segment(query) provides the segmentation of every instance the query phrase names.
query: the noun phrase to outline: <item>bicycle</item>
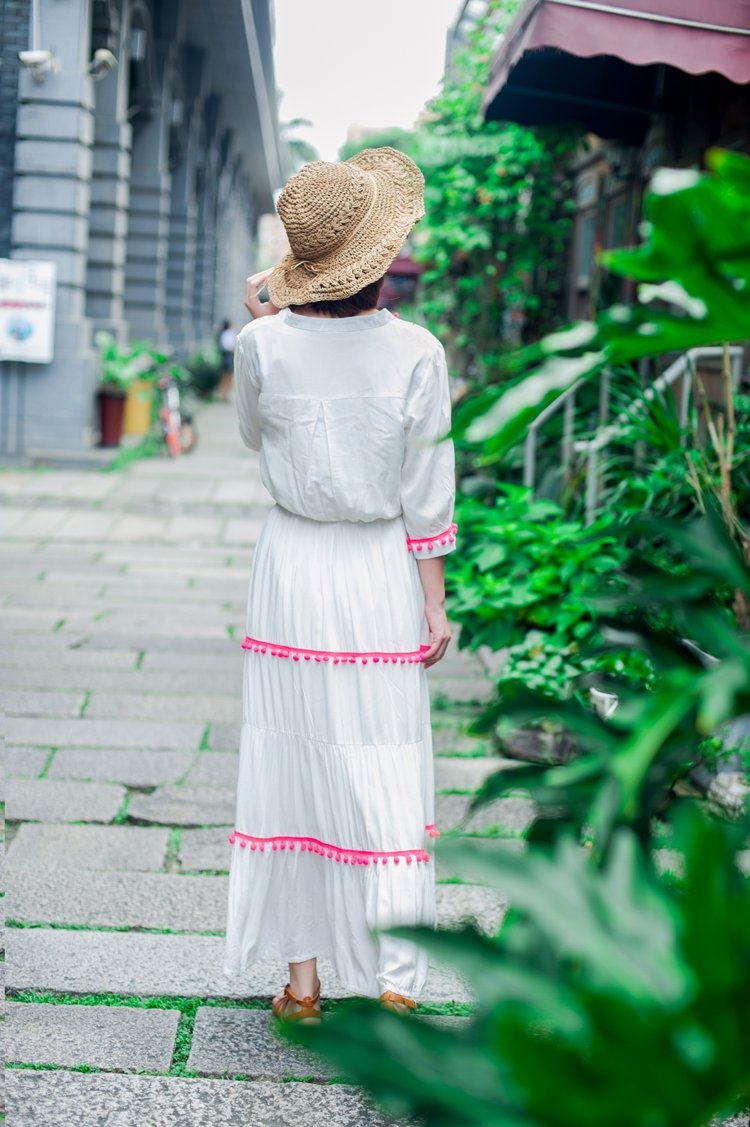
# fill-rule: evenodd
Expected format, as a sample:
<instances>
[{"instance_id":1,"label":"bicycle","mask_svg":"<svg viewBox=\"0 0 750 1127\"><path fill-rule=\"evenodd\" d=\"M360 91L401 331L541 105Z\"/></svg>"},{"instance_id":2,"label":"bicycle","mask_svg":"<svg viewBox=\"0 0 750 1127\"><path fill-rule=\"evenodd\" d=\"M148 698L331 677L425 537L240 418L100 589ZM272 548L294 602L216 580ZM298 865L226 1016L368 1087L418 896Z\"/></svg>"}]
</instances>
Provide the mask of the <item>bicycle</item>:
<instances>
[{"instance_id":1,"label":"bicycle","mask_svg":"<svg viewBox=\"0 0 750 1127\"><path fill-rule=\"evenodd\" d=\"M197 442L197 433L190 413L182 407L178 378L172 371L159 379L157 386L163 394L158 414L167 451L170 457L175 457L193 450Z\"/></svg>"}]
</instances>

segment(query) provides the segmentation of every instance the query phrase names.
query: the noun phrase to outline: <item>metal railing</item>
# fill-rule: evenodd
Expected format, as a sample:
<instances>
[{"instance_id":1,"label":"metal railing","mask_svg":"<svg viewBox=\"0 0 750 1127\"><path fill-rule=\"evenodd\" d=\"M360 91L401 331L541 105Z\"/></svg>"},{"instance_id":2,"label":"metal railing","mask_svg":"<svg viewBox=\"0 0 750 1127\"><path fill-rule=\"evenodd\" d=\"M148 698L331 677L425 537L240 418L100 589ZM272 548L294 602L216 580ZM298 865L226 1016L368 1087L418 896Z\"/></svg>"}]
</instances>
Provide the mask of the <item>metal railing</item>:
<instances>
[{"instance_id":1,"label":"metal railing","mask_svg":"<svg viewBox=\"0 0 750 1127\"><path fill-rule=\"evenodd\" d=\"M530 424L524 444L523 471L523 484L533 491L536 483L537 439L540 428L561 410L564 411L561 447L561 470L564 476L569 469L573 454L583 454L586 460L586 493L585 504L586 522L590 523L595 518L599 495L599 454L614 440L631 417L630 411L624 411L611 423L604 425L608 416L611 374L605 369L600 378L599 411L600 429L594 437L576 441L574 435L576 394L585 381L578 381L546 407ZM722 358L723 346L708 346L692 349L678 357L644 392L641 398L635 401L635 408L649 401L683 377L684 381L679 407L679 424L682 429L687 425L690 400L692 393L697 360ZM733 383L736 387L740 379L743 350L741 346L733 346L729 349Z\"/></svg>"},{"instance_id":2,"label":"metal railing","mask_svg":"<svg viewBox=\"0 0 750 1127\"><path fill-rule=\"evenodd\" d=\"M572 445L574 453L583 455L586 461L585 519L587 524L594 520L598 506L600 485L599 456L618 436L625 425L632 421L632 409L637 410L682 378L684 381L680 398L678 419L680 427L684 429L688 423L689 403L693 390L697 360L721 358L724 350L722 346L711 346L691 349L676 359L644 392L641 398L636 401L630 411L624 411L611 423L601 429L593 438L575 441ZM732 346L729 351L733 387L737 386L740 378L743 350L741 346Z\"/></svg>"}]
</instances>

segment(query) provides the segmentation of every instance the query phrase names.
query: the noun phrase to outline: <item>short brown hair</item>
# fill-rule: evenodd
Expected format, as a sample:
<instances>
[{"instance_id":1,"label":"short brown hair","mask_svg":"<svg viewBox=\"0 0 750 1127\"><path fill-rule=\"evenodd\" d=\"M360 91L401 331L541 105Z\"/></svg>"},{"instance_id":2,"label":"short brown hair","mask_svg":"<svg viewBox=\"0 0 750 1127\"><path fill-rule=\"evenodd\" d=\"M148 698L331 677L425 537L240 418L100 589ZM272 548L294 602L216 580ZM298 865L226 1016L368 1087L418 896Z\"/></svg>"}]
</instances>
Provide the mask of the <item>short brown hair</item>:
<instances>
[{"instance_id":1,"label":"short brown hair","mask_svg":"<svg viewBox=\"0 0 750 1127\"><path fill-rule=\"evenodd\" d=\"M325 301L325 300L309 302L305 307L313 310L317 313L333 317L344 317L353 315L376 308L385 276L383 276L347 298ZM292 306L292 311L300 306Z\"/></svg>"}]
</instances>

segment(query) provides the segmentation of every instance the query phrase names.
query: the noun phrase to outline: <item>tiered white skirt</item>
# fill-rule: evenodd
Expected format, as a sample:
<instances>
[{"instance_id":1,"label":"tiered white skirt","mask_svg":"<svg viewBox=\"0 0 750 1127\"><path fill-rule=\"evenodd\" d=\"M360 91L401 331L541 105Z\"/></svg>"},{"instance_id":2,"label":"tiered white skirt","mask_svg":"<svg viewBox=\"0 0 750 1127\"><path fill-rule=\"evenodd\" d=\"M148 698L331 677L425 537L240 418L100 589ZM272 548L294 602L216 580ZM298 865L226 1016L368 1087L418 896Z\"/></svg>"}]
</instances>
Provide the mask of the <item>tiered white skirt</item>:
<instances>
[{"instance_id":1,"label":"tiered white skirt","mask_svg":"<svg viewBox=\"0 0 750 1127\"><path fill-rule=\"evenodd\" d=\"M266 520L256 550L248 600L242 732L230 872L224 971L237 977L258 957L274 957L293 963L316 956L330 958L344 987L352 993L376 997L386 989L417 998L425 986L426 956L410 942L377 934L378 930L402 924L435 924L434 864L427 848L433 828L434 788L428 689L419 649L427 644L423 594L401 518L365 523L312 521L275 507Z\"/></svg>"}]
</instances>

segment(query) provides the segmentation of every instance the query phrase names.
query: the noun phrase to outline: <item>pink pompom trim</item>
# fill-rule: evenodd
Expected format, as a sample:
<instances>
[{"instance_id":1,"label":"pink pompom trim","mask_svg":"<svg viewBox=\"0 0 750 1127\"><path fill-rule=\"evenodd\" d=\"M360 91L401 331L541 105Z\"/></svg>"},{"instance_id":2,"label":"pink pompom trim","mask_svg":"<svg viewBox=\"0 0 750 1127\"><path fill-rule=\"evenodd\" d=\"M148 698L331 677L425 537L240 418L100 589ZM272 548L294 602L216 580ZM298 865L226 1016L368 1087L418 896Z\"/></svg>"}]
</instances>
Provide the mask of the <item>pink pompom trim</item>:
<instances>
[{"instance_id":1,"label":"pink pompom trim","mask_svg":"<svg viewBox=\"0 0 750 1127\"><path fill-rule=\"evenodd\" d=\"M421 644L419 649L410 651L347 651L317 650L268 642L246 635L241 646L245 650L298 661L302 658L306 661L313 659L318 662L346 663L353 664L358 662L366 666L371 659L374 664L419 663L423 661L425 653L431 648L428 644Z\"/></svg>"},{"instance_id":2,"label":"pink pompom trim","mask_svg":"<svg viewBox=\"0 0 750 1127\"><path fill-rule=\"evenodd\" d=\"M433 824L427 824L425 828L426 832L429 837L434 838L440 836L440 832L438 828Z\"/></svg>"},{"instance_id":3,"label":"pink pompom trim","mask_svg":"<svg viewBox=\"0 0 750 1127\"><path fill-rule=\"evenodd\" d=\"M457 536L458 528L454 522L445 531L429 537L417 538L407 537L407 549L412 552L433 551L437 545L445 545L455 542Z\"/></svg>"},{"instance_id":4,"label":"pink pompom trim","mask_svg":"<svg viewBox=\"0 0 750 1127\"><path fill-rule=\"evenodd\" d=\"M354 865L385 864L389 861L397 864L403 856L409 864L413 860L419 862L428 862L431 856L425 849L417 849L390 851L355 850L325 842L315 838L289 835L279 835L271 837L259 837L234 830L228 839L230 844L236 844L245 849L249 843L251 849L259 848L262 853L268 844L273 851L283 850L294 851L299 848L301 852L314 853L341 862Z\"/></svg>"}]
</instances>

